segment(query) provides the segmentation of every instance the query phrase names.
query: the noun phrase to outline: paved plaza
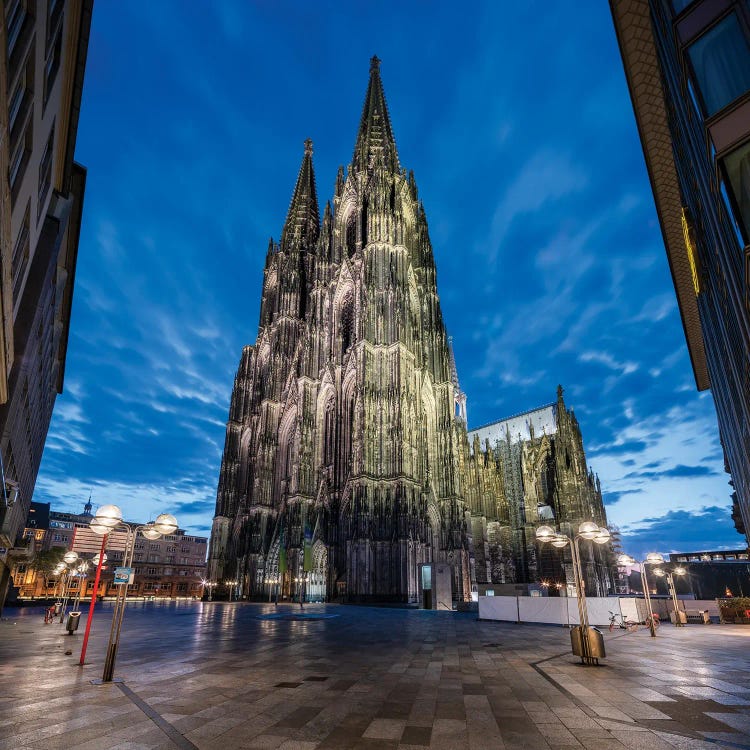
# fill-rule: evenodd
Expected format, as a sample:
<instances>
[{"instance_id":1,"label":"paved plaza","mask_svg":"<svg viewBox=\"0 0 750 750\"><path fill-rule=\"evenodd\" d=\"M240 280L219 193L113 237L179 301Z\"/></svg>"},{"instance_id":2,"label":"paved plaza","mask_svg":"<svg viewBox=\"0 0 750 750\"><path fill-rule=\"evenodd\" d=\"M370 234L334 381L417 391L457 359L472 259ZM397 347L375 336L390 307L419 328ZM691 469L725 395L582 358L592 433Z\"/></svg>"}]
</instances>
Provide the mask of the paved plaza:
<instances>
[{"instance_id":1,"label":"paved plaza","mask_svg":"<svg viewBox=\"0 0 750 750\"><path fill-rule=\"evenodd\" d=\"M390 748L491 749L586 748L592 750L750 749L750 626L662 626L655 640L646 631L605 633L608 657L601 667L582 667L569 652L569 631L558 627L478 621L476 614L328 605L306 605L303 620L298 606L237 603L129 603L115 673L124 682L95 687L90 680L101 677L111 606L97 608L85 667L78 666L85 620L75 636L68 636L59 624L45 625L40 610L6 610L0 624L0 750L29 748L90 750L143 748L221 750L260 748L287 750Z\"/></svg>"}]
</instances>

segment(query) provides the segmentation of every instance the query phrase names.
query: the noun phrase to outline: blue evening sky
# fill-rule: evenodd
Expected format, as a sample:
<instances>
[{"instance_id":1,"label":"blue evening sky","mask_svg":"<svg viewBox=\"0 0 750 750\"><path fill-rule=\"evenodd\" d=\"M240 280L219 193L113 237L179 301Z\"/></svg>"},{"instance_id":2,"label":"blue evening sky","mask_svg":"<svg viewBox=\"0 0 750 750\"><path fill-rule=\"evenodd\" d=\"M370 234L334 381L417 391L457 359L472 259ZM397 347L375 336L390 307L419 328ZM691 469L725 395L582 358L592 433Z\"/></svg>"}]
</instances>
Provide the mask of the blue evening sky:
<instances>
[{"instance_id":1,"label":"blue evening sky","mask_svg":"<svg viewBox=\"0 0 750 750\"><path fill-rule=\"evenodd\" d=\"M77 143L77 160L89 168L64 391L58 398L34 498L61 510L80 510L91 491L95 505L116 502L129 518L143 520L169 510L189 532L207 534L210 529L231 389L242 346L256 341L263 264L269 236L279 239L306 139L312 137L320 206L333 192L337 167L351 158L373 53L378 55L401 163L414 171L430 225L443 312L452 340L472 427L553 401L558 382L580 420L589 462L601 478L610 522L620 526L629 553L744 546L729 517L731 501L711 395L697 393L607 2L523 2L314 2L120 2L96 0Z\"/></svg>"}]
</instances>

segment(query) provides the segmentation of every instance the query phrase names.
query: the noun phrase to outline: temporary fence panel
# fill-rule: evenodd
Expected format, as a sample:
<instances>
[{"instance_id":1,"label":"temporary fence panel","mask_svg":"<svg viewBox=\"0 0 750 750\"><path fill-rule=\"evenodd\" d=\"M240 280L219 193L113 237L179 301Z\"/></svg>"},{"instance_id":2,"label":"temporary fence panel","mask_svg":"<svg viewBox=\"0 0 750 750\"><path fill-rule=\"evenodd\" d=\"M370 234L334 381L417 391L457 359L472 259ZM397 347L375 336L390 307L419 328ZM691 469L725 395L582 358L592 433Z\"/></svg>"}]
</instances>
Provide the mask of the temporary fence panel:
<instances>
[{"instance_id":1,"label":"temporary fence panel","mask_svg":"<svg viewBox=\"0 0 750 750\"><path fill-rule=\"evenodd\" d=\"M479 619L509 621L516 622L518 619L518 597L510 597L480 596L478 599Z\"/></svg>"}]
</instances>

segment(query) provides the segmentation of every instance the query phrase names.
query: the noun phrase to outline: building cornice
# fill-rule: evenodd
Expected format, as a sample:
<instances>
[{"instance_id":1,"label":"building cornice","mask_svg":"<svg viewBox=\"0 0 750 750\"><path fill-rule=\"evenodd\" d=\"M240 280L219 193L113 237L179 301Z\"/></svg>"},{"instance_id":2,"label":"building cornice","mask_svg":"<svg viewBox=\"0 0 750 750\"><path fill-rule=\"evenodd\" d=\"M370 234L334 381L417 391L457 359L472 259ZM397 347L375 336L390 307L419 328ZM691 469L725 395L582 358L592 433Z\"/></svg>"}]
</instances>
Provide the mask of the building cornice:
<instances>
[{"instance_id":1,"label":"building cornice","mask_svg":"<svg viewBox=\"0 0 750 750\"><path fill-rule=\"evenodd\" d=\"M685 243L682 222L682 203L654 37L648 0L610 0L610 6L645 159L678 303L695 379L698 390L704 390L710 387L704 341L690 263Z\"/></svg>"}]
</instances>

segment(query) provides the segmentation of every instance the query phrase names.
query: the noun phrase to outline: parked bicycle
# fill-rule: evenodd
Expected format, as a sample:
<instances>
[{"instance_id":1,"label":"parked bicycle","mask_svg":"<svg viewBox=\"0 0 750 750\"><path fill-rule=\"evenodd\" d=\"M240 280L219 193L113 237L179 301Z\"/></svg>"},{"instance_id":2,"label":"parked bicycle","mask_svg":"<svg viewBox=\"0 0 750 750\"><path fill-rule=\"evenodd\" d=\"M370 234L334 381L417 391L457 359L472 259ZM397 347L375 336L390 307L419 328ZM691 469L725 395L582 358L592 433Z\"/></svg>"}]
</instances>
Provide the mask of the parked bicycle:
<instances>
[{"instance_id":1,"label":"parked bicycle","mask_svg":"<svg viewBox=\"0 0 750 750\"><path fill-rule=\"evenodd\" d=\"M628 632L632 632L638 629L638 623L634 621L625 619L623 615L610 611L609 629L611 633L616 627L627 630Z\"/></svg>"}]
</instances>

